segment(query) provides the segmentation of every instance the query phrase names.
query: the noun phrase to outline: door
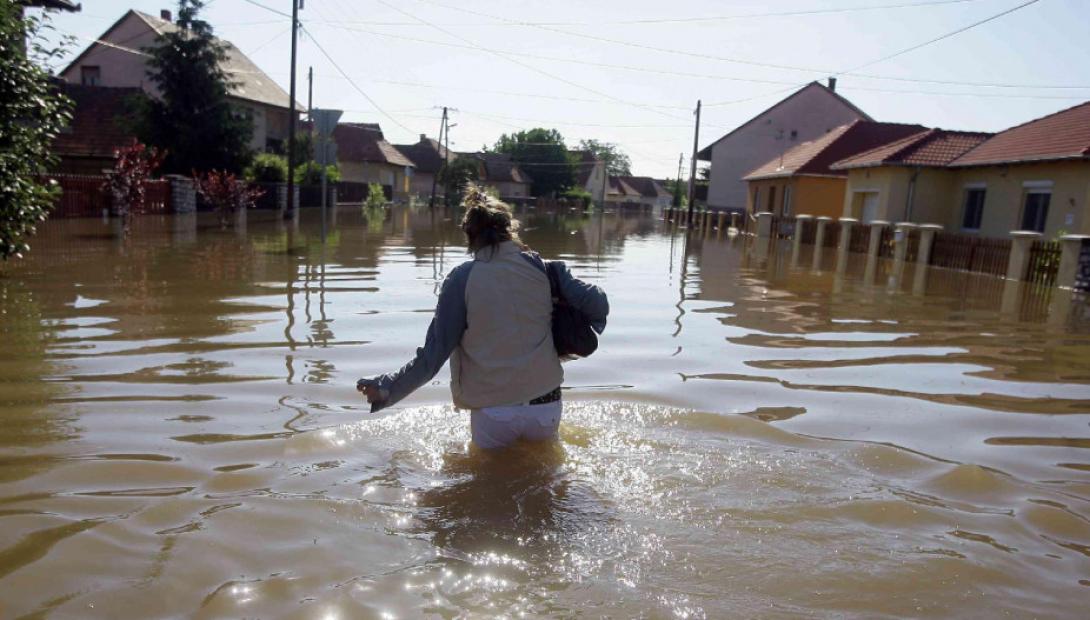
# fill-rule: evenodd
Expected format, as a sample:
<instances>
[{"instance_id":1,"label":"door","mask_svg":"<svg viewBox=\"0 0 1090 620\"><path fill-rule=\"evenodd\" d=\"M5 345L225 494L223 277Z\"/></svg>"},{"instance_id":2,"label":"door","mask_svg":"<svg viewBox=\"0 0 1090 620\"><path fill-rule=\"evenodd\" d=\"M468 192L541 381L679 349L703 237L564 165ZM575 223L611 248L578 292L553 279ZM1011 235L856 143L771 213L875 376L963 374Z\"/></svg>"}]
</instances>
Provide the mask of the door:
<instances>
[{"instance_id":1,"label":"door","mask_svg":"<svg viewBox=\"0 0 1090 620\"><path fill-rule=\"evenodd\" d=\"M877 192L867 192L863 194L862 222L867 223L877 219L879 202L879 197Z\"/></svg>"}]
</instances>

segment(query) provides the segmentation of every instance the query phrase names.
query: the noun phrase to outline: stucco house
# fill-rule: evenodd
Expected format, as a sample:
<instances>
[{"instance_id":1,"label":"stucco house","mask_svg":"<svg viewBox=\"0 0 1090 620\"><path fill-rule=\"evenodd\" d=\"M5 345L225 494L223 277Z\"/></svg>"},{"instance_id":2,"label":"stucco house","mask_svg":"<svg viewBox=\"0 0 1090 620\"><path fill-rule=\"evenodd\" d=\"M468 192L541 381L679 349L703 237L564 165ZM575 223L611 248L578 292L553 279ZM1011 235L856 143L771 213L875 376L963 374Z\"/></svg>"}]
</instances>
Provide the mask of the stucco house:
<instances>
[{"instance_id":1,"label":"stucco house","mask_svg":"<svg viewBox=\"0 0 1090 620\"><path fill-rule=\"evenodd\" d=\"M422 198L430 197L434 184L447 156L447 149L440 144L437 140L429 138L424 134L420 134L418 143L412 144L393 145L400 152L415 165L411 178L409 191L412 195ZM444 192L442 185L436 181L435 188L436 196L442 196ZM449 159L453 160L457 158L457 154L451 151Z\"/></svg>"},{"instance_id":2,"label":"stucco house","mask_svg":"<svg viewBox=\"0 0 1090 620\"><path fill-rule=\"evenodd\" d=\"M957 194L954 183L957 173L947 167L951 162L988 139L993 134L936 129L928 129L834 163L831 167L836 172L847 173L847 188L838 214L867 222L875 220L940 224L949 230L959 228ZM971 214L964 227L976 230L979 223Z\"/></svg>"},{"instance_id":3,"label":"stucco house","mask_svg":"<svg viewBox=\"0 0 1090 620\"><path fill-rule=\"evenodd\" d=\"M1071 234L1090 234L1090 101L1000 132L951 162L948 167L956 172L953 191L958 200L962 223L969 221L977 226L976 231L985 236L1005 236L1010 230L1031 230L1041 232L1048 238L1064 232Z\"/></svg>"},{"instance_id":4,"label":"stucco house","mask_svg":"<svg viewBox=\"0 0 1090 620\"><path fill-rule=\"evenodd\" d=\"M743 177L747 183L749 197L746 209L751 213L770 212L778 216L802 214L835 217L842 212L848 172L831 169L831 165L847 157L926 130L923 126L858 120L835 128L818 138L798 145L763 164Z\"/></svg>"},{"instance_id":5,"label":"stucco house","mask_svg":"<svg viewBox=\"0 0 1090 620\"><path fill-rule=\"evenodd\" d=\"M669 206L672 200L672 194L657 180L651 177L631 176L610 176L607 197L607 204L613 206L634 206L651 207L656 213Z\"/></svg>"},{"instance_id":6,"label":"stucco house","mask_svg":"<svg viewBox=\"0 0 1090 620\"><path fill-rule=\"evenodd\" d=\"M532 178L515 162L509 154L499 153L473 153L467 155L475 158L479 163L478 179L482 186L496 191L501 199L506 200L532 198Z\"/></svg>"},{"instance_id":7,"label":"stucco house","mask_svg":"<svg viewBox=\"0 0 1090 620\"><path fill-rule=\"evenodd\" d=\"M576 165L576 186L590 193L594 202L600 204L606 199L606 193L608 192L605 161L595 156L593 152L584 150L568 151L569 157Z\"/></svg>"},{"instance_id":8,"label":"stucco house","mask_svg":"<svg viewBox=\"0 0 1090 620\"><path fill-rule=\"evenodd\" d=\"M129 10L83 51L58 75L69 84L143 89L150 96L158 96L157 89L148 77L148 55L142 51L155 45L158 36L178 29L171 19L171 12L164 10L158 18L136 10ZM288 104L288 94L230 42L220 40L226 47L227 56L222 68L232 79L233 83L229 92L232 102L242 114L248 115L253 120L253 132L249 146L256 151L283 151L292 114ZM296 120L302 107L296 104Z\"/></svg>"},{"instance_id":9,"label":"stucco house","mask_svg":"<svg viewBox=\"0 0 1090 620\"><path fill-rule=\"evenodd\" d=\"M828 85L812 82L708 145L698 153L698 160L711 162L707 207L712 209L742 211L747 205L747 188L743 177L753 170L799 144L814 140L836 128L858 120L872 120L869 115L835 92L836 80L831 77Z\"/></svg>"},{"instance_id":10,"label":"stucco house","mask_svg":"<svg viewBox=\"0 0 1090 620\"><path fill-rule=\"evenodd\" d=\"M334 128L333 139L337 146L337 159L342 181L361 183L378 183L390 189L390 194L394 200L405 200L410 195L411 185L415 164L400 151L385 140L380 127L377 123L340 123Z\"/></svg>"}]
</instances>

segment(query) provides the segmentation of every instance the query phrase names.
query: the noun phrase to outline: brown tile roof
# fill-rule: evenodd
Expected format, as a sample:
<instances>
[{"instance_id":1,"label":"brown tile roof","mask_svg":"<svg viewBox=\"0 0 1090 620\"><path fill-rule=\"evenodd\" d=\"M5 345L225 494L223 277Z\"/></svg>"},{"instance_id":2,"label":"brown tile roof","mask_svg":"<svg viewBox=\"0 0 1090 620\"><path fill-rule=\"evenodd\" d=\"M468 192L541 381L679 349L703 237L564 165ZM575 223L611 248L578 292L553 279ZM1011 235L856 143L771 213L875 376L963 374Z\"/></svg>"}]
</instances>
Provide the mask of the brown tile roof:
<instances>
[{"instance_id":1,"label":"brown tile roof","mask_svg":"<svg viewBox=\"0 0 1090 620\"><path fill-rule=\"evenodd\" d=\"M1000 132L952 162L951 166L965 166L1018 163L1041 161L1090 158L1090 101L1078 105Z\"/></svg>"},{"instance_id":2,"label":"brown tile roof","mask_svg":"<svg viewBox=\"0 0 1090 620\"><path fill-rule=\"evenodd\" d=\"M697 159L710 162L713 147L718 143L726 139L738 131L751 124L770 112L805 92L815 88L823 91L858 115L859 119L869 121L873 119L850 101L820 82L814 81L796 91L711 143L698 152Z\"/></svg>"},{"instance_id":3,"label":"brown tile roof","mask_svg":"<svg viewBox=\"0 0 1090 620\"><path fill-rule=\"evenodd\" d=\"M334 129L333 138L337 145L337 155L339 160L377 163L381 163L398 166L414 166L413 162L392 145L385 141L379 125L374 123L341 123Z\"/></svg>"},{"instance_id":4,"label":"brown tile roof","mask_svg":"<svg viewBox=\"0 0 1090 620\"><path fill-rule=\"evenodd\" d=\"M979 132L968 132L937 129L930 129L889 143L837 162L830 167L834 170L891 165L943 167L989 138L994 134Z\"/></svg>"},{"instance_id":5,"label":"brown tile roof","mask_svg":"<svg viewBox=\"0 0 1090 620\"><path fill-rule=\"evenodd\" d=\"M632 189L640 196L645 197L656 198L662 196L668 196L671 194L655 179L650 177L630 176L611 176L610 180L616 179L625 186Z\"/></svg>"},{"instance_id":6,"label":"brown tile roof","mask_svg":"<svg viewBox=\"0 0 1090 620\"><path fill-rule=\"evenodd\" d=\"M397 149L415 164L418 172L425 173L438 173L442 167L447 150L434 139L421 135L420 141L414 144L402 145L394 145ZM451 160L456 159L458 155L452 151L450 155Z\"/></svg>"},{"instance_id":7,"label":"brown tile roof","mask_svg":"<svg viewBox=\"0 0 1090 620\"><path fill-rule=\"evenodd\" d=\"M772 159L743 177L744 180L752 180L785 177L797 175L846 176L847 173L832 169L831 165L843 159L905 137L925 131L924 126L870 121L855 121L849 124L837 127L818 139L800 144L786 151L783 156Z\"/></svg>"},{"instance_id":8,"label":"brown tile roof","mask_svg":"<svg viewBox=\"0 0 1090 620\"><path fill-rule=\"evenodd\" d=\"M623 196L628 196L637 198L642 196L640 191L626 182L624 177L609 176L609 189L607 193L610 195Z\"/></svg>"},{"instance_id":9,"label":"brown tile roof","mask_svg":"<svg viewBox=\"0 0 1090 620\"><path fill-rule=\"evenodd\" d=\"M73 117L67 128L57 135L52 146L55 153L63 157L113 158L117 149L130 143L136 137L128 111L129 100L145 97L144 92L138 88L114 88L68 84L60 84L63 92L75 102Z\"/></svg>"},{"instance_id":10,"label":"brown tile roof","mask_svg":"<svg viewBox=\"0 0 1090 620\"><path fill-rule=\"evenodd\" d=\"M509 154L497 153L473 153L472 156L482 162L483 174L482 182L498 182L521 183L529 184L533 182L531 177L515 162Z\"/></svg>"}]
</instances>

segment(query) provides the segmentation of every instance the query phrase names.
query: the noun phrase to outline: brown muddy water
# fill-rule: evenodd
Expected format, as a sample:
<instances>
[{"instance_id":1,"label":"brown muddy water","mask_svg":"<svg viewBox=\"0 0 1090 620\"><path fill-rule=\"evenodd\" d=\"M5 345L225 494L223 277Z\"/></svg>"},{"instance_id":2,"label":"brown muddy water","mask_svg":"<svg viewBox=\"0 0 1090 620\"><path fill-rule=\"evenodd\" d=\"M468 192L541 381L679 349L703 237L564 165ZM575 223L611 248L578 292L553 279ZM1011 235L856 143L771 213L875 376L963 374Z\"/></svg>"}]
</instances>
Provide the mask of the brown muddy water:
<instances>
[{"instance_id":1,"label":"brown muddy water","mask_svg":"<svg viewBox=\"0 0 1090 620\"><path fill-rule=\"evenodd\" d=\"M752 617L1086 617L1090 595L1090 314L1065 296L950 271L893 273L887 263L871 274L857 257L837 276L832 256L761 247L746 239L679 233L648 216L524 213L526 242L607 289L614 309L599 354L567 365L565 420L559 446L526 446L498 455L481 455L468 447L468 415L448 406L447 371L395 410L372 416L353 389L356 378L395 369L421 344L442 277L466 257L452 213L399 210L371 215L342 207L322 244L320 221L310 212L297 225L254 214L244 229L223 231L211 220L143 218L127 240L98 220L49 222L26 261L0 268L0 618L284 617L293 618L539 617L698 618Z\"/></svg>"}]
</instances>

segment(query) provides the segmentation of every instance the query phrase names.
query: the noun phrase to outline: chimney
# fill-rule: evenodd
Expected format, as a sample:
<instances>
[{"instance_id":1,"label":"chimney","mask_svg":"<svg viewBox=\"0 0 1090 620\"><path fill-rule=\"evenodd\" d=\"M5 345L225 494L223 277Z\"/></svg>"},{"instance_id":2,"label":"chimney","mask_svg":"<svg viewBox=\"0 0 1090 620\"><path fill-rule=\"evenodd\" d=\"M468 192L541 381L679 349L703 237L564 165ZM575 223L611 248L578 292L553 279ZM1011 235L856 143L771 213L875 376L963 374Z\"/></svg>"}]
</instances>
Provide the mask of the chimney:
<instances>
[{"instance_id":1,"label":"chimney","mask_svg":"<svg viewBox=\"0 0 1090 620\"><path fill-rule=\"evenodd\" d=\"M829 77L828 80L828 86L829 90L835 92L836 89L837 79L836 77Z\"/></svg>"},{"instance_id":2,"label":"chimney","mask_svg":"<svg viewBox=\"0 0 1090 620\"><path fill-rule=\"evenodd\" d=\"M165 9L161 9L160 14L161 19L168 22L172 22L172 14L170 10Z\"/></svg>"}]
</instances>

